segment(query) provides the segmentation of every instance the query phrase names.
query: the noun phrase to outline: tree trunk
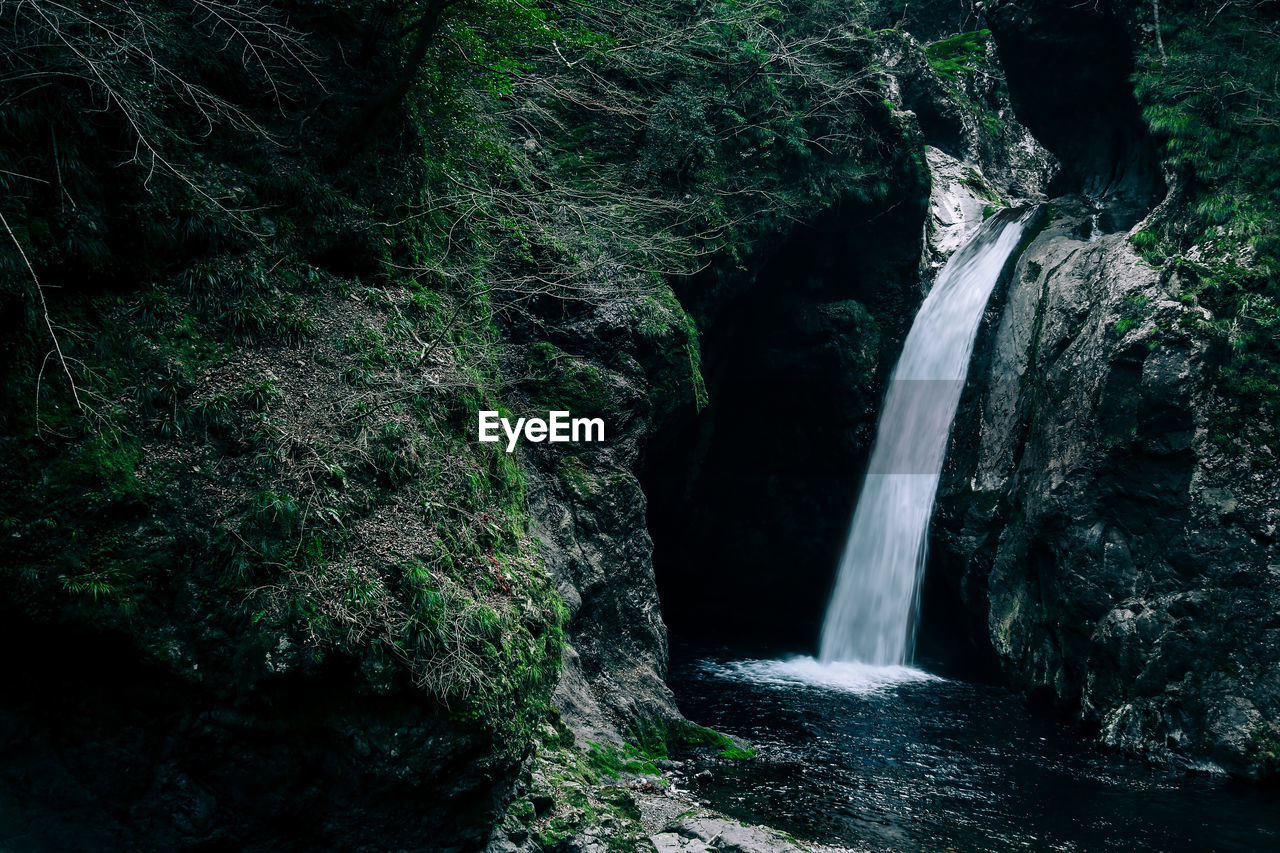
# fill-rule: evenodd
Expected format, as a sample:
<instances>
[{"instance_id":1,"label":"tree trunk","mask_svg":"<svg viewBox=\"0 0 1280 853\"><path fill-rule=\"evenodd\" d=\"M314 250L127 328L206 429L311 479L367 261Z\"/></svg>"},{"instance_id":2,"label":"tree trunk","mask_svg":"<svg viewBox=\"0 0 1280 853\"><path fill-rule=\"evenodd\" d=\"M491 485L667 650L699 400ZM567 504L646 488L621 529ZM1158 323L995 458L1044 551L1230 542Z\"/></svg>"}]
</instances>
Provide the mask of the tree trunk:
<instances>
[{"instance_id":1,"label":"tree trunk","mask_svg":"<svg viewBox=\"0 0 1280 853\"><path fill-rule=\"evenodd\" d=\"M414 39L414 43L399 74L383 91L359 110L342 135L342 140L338 146L340 157L349 157L358 153L366 146L388 115L402 102L418 75L431 45L444 22L446 13L459 0L433 0L410 31Z\"/></svg>"}]
</instances>

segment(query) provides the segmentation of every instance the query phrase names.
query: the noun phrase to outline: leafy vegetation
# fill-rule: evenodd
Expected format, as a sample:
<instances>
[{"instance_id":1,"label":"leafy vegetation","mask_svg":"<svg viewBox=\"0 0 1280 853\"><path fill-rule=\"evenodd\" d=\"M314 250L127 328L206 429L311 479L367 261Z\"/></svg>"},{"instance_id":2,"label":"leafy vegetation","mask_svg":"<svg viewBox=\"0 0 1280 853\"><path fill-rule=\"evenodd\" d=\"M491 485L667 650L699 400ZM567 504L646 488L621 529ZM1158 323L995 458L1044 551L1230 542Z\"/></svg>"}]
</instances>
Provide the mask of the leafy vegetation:
<instances>
[{"instance_id":1,"label":"leafy vegetation","mask_svg":"<svg viewBox=\"0 0 1280 853\"><path fill-rule=\"evenodd\" d=\"M1133 244L1151 262L1163 266L1183 284L1182 300L1210 309L1212 320L1193 323L1194 331L1212 341L1217 381L1224 402L1216 414L1213 434L1223 448L1247 448L1243 435L1273 436L1280 421L1280 354L1276 334L1280 316L1280 168L1280 98L1270 80L1280 58L1280 34L1273 16L1256 3L1226 2L1211 9L1181 3L1166 11L1162 43L1150 45L1136 76L1136 87L1149 126L1164 141L1167 164L1181 179L1180 203L1152 228L1134 235Z\"/></svg>"},{"instance_id":2,"label":"leafy vegetation","mask_svg":"<svg viewBox=\"0 0 1280 853\"><path fill-rule=\"evenodd\" d=\"M965 73L987 71L989 66L988 51L991 35L989 29L962 33L930 44L924 49L931 68L947 81L955 82Z\"/></svg>"},{"instance_id":3,"label":"leafy vegetation","mask_svg":"<svg viewBox=\"0 0 1280 853\"><path fill-rule=\"evenodd\" d=\"M429 191L428 140L477 110L463 104L472 91L503 92L523 66L513 53L559 35L542 10L517 4L457 3L377 6L193 3L187 4L13 4L3 7L6 111L0 125L0 180L5 184L2 302L19 322L4 334L4 478L0 509L12 545L0 569L26 619L61 612L98 628L128 631L149 652L205 679L255 679L275 669L326 666L331 659L355 659L375 690L403 683L426 692L463 725L484 727L516 750L544 709L559 667L565 614L528 534L521 473L506 456L465 442L465 422L501 382L490 294L432 279L417 261L441 240L416 207ZM381 103L377 139L355 140L348 131L364 103ZM414 532L397 548L380 547L388 522ZM360 55L363 63L335 81L338 57ZM404 92L387 89L382 81L408 79ZM234 642L210 644L201 637L230 634Z\"/></svg>"},{"instance_id":4,"label":"leafy vegetation","mask_svg":"<svg viewBox=\"0 0 1280 853\"><path fill-rule=\"evenodd\" d=\"M970 112L988 133L999 134L1005 127L993 101L976 99L971 93L976 88L970 85L975 78L988 78L996 82L990 94L997 99L1008 96L1004 81L995 59L991 32L985 29L962 33L925 45L925 57L955 102ZM985 196L996 194L988 189L978 191ZM990 199L999 202L998 197Z\"/></svg>"}]
</instances>

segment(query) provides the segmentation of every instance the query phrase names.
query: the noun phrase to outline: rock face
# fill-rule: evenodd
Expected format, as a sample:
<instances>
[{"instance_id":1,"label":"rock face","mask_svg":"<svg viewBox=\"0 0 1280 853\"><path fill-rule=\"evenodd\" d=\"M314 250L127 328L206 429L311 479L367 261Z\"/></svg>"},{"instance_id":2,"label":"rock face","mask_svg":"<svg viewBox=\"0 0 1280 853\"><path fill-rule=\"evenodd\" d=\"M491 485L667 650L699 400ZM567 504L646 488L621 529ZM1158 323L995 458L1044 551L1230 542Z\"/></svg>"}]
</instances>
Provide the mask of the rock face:
<instances>
[{"instance_id":1,"label":"rock face","mask_svg":"<svg viewBox=\"0 0 1280 853\"><path fill-rule=\"evenodd\" d=\"M925 46L905 32L885 32L878 39L878 57L887 75L888 96L895 104L913 114L927 145L982 173L979 180L963 175L961 182L990 204L999 205L1012 201L1042 198L1061 166L1015 115L995 42L984 32L969 33L973 40L962 47L948 48L945 41ZM939 174L932 159L930 164L935 180L950 177L945 171Z\"/></svg>"},{"instance_id":2,"label":"rock face","mask_svg":"<svg viewBox=\"0 0 1280 853\"><path fill-rule=\"evenodd\" d=\"M666 683L667 633L660 611L653 571L653 547L645 521L647 502L635 476L640 452L651 428L650 379L638 359L643 358L636 328L638 312L634 305L609 302L555 327L556 344L575 354L596 373L611 402L606 417L606 443L583 446L578 456L544 445L526 445L532 530L541 545L543 560L569 610L568 645L554 701L570 728L584 741L621 743L620 733L640 720L679 716ZM666 345L679 350L680 340L669 340Z\"/></svg>"},{"instance_id":3,"label":"rock face","mask_svg":"<svg viewBox=\"0 0 1280 853\"><path fill-rule=\"evenodd\" d=\"M917 307L936 272L993 208L1043 196L1058 167L1055 159L1015 120L990 39L980 35L958 71L940 74L919 42L903 32L879 33L876 56L886 72L886 96L892 106L894 136L906 153L922 151L925 156L904 157L889 197L823 212L788 236L749 281L737 283L720 303L704 311L704 356L711 406L706 412L660 429L648 451L643 482L651 500L649 523L655 540L664 616L686 637L752 645L761 652L808 650L813 647L871 444L882 387ZM794 583L778 587L780 567L785 567Z\"/></svg>"},{"instance_id":4,"label":"rock face","mask_svg":"<svg viewBox=\"0 0 1280 853\"><path fill-rule=\"evenodd\" d=\"M1133 37L1149 19L1150 9L1138 3L1060 3L1047 0L1024 1L994 0L985 11L1008 82L1010 99L1021 121L1062 163L1063 169L1052 193L1083 192L1105 207L1106 230L1126 230L1146 215L1165 193L1158 149L1145 127L1130 82L1133 71Z\"/></svg>"},{"instance_id":5,"label":"rock face","mask_svg":"<svg viewBox=\"0 0 1280 853\"><path fill-rule=\"evenodd\" d=\"M982 170L987 165L980 162L962 162L936 148L928 147L926 151L932 182L930 197L930 217L927 223L924 250L922 257L923 281L931 281L950 257L973 236L986 217L997 206L1025 203L1026 199L1006 199L997 192Z\"/></svg>"},{"instance_id":6,"label":"rock face","mask_svg":"<svg viewBox=\"0 0 1280 853\"><path fill-rule=\"evenodd\" d=\"M987 626L991 646L1008 676L1030 695L1065 707L1107 743L1135 753L1212 761L1232 770L1260 775L1274 774L1280 712L1280 558L1274 540L1280 516L1276 478L1228 457L1210 440L1207 422L1216 401L1206 379L1206 348L1188 331L1202 311L1172 299L1180 288L1138 258L1123 232L1096 237L1087 201L1069 197L1054 203L1052 221L1023 254L1009 284L1005 310L970 374L970 406L957 422L939 501L930 570L949 576L968 608Z\"/></svg>"},{"instance_id":7,"label":"rock face","mask_svg":"<svg viewBox=\"0 0 1280 853\"><path fill-rule=\"evenodd\" d=\"M781 834L763 827L746 826L734 821L710 817L696 816L675 822L663 832L653 836L652 840L659 853L767 853L798 853L802 850Z\"/></svg>"},{"instance_id":8,"label":"rock face","mask_svg":"<svg viewBox=\"0 0 1280 853\"><path fill-rule=\"evenodd\" d=\"M1048 225L1026 249L1004 291L998 290L979 341L940 491L925 597L925 624L946 622L957 634L984 637L988 655L1029 697L1064 708L1106 743L1141 755L1214 763L1235 772L1268 777L1276 772L1280 677L1277 637L1277 478L1264 472L1269 448L1228 448L1211 424L1220 402L1211 380L1215 356L1196 329L1208 314L1181 297L1178 275L1156 270L1139 258L1127 241L1165 191L1155 144L1146 133L1129 85L1133 39L1144 35L1149 11L1133 5L992 2L986 10L1018 115L1063 164Z\"/></svg>"}]
</instances>

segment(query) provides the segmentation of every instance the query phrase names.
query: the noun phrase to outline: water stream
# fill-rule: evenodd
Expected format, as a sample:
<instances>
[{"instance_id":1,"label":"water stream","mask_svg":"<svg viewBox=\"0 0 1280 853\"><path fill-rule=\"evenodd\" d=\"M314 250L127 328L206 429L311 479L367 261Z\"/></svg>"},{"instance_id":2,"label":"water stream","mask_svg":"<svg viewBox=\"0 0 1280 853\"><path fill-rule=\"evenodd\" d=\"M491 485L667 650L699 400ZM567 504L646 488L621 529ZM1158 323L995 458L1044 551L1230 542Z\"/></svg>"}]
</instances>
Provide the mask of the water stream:
<instances>
[{"instance_id":1,"label":"water stream","mask_svg":"<svg viewBox=\"0 0 1280 853\"><path fill-rule=\"evenodd\" d=\"M901 665L910 662L918 610L918 592L925 559L927 531L950 433L983 311L1004 266L1018 244L1033 211L1005 210L995 213L945 265L916 316L890 380L871 455L822 630L820 658L825 663L849 661L882 666Z\"/></svg>"}]
</instances>

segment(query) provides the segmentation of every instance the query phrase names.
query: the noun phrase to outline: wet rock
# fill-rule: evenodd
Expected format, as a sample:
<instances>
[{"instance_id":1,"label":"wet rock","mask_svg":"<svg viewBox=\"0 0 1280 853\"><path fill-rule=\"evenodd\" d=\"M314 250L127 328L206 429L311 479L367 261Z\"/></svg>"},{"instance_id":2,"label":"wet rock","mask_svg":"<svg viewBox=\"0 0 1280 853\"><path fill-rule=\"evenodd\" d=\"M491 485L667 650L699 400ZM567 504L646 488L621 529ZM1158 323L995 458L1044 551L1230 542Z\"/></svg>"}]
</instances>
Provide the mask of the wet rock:
<instances>
[{"instance_id":1,"label":"wet rock","mask_svg":"<svg viewBox=\"0 0 1280 853\"><path fill-rule=\"evenodd\" d=\"M578 740L621 745L619 732L638 720L679 716L666 683L667 635L660 611L652 560L653 546L646 524L647 500L634 473L651 427L650 380L643 365L636 328L640 314L635 303L621 299L607 301L556 321L557 347L598 376L606 410L606 441L573 456L560 445L529 445L521 457L526 473L532 533L541 544L542 557L570 614L561 677L552 700Z\"/></svg>"},{"instance_id":2,"label":"wet rock","mask_svg":"<svg viewBox=\"0 0 1280 853\"><path fill-rule=\"evenodd\" d=\"M1260 776L1274 773L1280 708L1280 647L1266 639L1276 633L1280 596L1275 539L1267 534L1280 519L1280 490L1275 477L1249 476L1249 464L1214 442L1209 425L1218 406L1207 343L1190 333L1203 310L1173 299L1161 274L1136 256L1125 234L1096 236L1078 226L1091 215L1083 199L1055 200L1055 217L1021 257L1008 288L1004 312L979 349L943 476L929 568L954 589L985 633L1003 670L1026 694L1066 707L1105 743L1143 756L1213 762L1236 772Z\"/></svg>"},{"instance_id":3,"label":"wet rock","mask_svg":"<svg viewBox=\"0 0 1280 853\"><path fill-rule=\"evenodd\" d=\"M957 162L981 172L981 187L977 192L997 207L1015 201L1043 199L1060 168L1058 161L1018 120L1008 95L994 42L985 41L986 54L977 68L944 79L930 64L924 45L906 32L888 31L878 35L879 59L887 74L888 96L897 108L913 114L926 143Z\"/></svg>"},{"instance_id":4,"label":"wet rock","mask_svg":"<svg viewBox=\"0 0 1280 853\"><path fill-rule=\"evenodd\" d=\"M930 147L925 150L932 180L930 199L930 217L926 233L925 249L922 261L925 282L931 281L946 263L947 259L971 238L991 211L1006 203L976 165L965 164L937 148Z\"/></svg>"},{"instance_id":5,"label":"wet rock","mask_svg":"<svg viewBox=\"0 0 1280 853\"><path fill-rule=\"evenodd\" d=\"M652 840L659 853L765 853L797 853L802 850L783 834L764 827L748 826L731 820L709 816L693 816L675 822L667 827L663 833L652 836Z\"/></svg>"},{"instance_id":6,"label":"wet rock","mask_svg":"<svg viewBox=\"0 0 1280 853\"><path fill-rule=\"evenodd\" d=\"M1150 23L1149 10L1138 10L1139 4L1062 3L1055 0L992 0L986 7L986 21L993 34L1007 78L1010 100L1020 119L1060 161L1064 169L1052 189L1054 195L1084 192L1100 202L1100 226L1107 231L1125 231L1147 215L1165 194L1157 145L1145 126L1129 80L1133 72L1133 37L1140 20Z\"/></svg>"}]
</instances>

